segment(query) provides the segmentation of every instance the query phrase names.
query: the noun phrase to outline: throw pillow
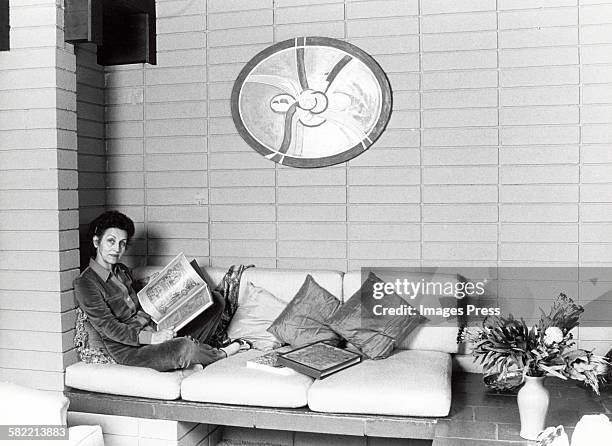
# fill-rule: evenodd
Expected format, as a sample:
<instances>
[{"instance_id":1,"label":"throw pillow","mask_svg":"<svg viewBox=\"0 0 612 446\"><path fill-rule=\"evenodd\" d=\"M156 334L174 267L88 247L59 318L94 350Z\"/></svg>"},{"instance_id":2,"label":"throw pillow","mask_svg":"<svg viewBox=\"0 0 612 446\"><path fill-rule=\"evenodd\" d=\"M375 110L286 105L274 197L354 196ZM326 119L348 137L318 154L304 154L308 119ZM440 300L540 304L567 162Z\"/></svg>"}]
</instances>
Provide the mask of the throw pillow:
<instances>
[{"instance_id":1,"label":"throw pillow","mask_svg":"<svg viewBox=\"0 0 612 446\"><path fill-rule=\"evenodd\" d=\"M248 281L243 299L238 300L238 307L228 327L228 335L230 339L243 338L252 342L255 349L264 350L276 348L281 345L280 341L266 330L270 325L285 308L286 303L281 300L268 291Z\"/></svg>"},{"instance_id":2,"label":"throw pillow","mask_svg":"<svg viewBox=\"0 0 612 446\"><path fill-rule=\"evenodd\" d=\"M359 290L330 318L329 323L330 328L356 347L366 356L371 359L381 359L389 356L395 347L405 339L407 335L421 323L427 320L414 309L414 315L405 314L393 315L375 315L374 307L381 304L383 308L403 308L407 314L407 308L413 308L403 299L396 294L388 294L381 300L374 299L373 294L374 283L384 282L374 274L370 274ZM379 307L377 313L381 312Z\"/></svg>"},{"instance_id":3,"label":"throw pillow","mask_svg":"<svg viewBox=\"0 0 612 446\"><path fill-rule=\"evenodd\" d=\"M81 309L77 307L76 312L76 319L74 343L81 361L88 363L114 364L116 362L108 352L99 334L87 319L87 316Z\"/></svg>"},{"instance_id":4,"label":"throw pillow","mask_svg":"<svg viewBox=\"0 0 612 446\"><path fill-rule=\"evenodd\" d=\"M291 345L297 347L320 341L331 341L332 345L338 345L341 339L336 333L327 326L327 320L341 305L340 301L324 288L317 283L312 276L308 275L303 284L292 300L267 330L281 341Z\"/></svg>"},{"instance_id":5,"label":"throw pillow","mask_svg":"<svg viewBox=\"0 0 612 446\"><path fill-rule=\"evenodd\" d=\"M224 309L215 331L206 341L207 344L217 348L221 348L229 343L229 337L227 332L230 322L236 311L238 306L238 300L241 276L245 270L255 265L232 265L226 273L220 283L215 287L215 291L220 292L225 304Z\"/></svg>"}]
</instances>

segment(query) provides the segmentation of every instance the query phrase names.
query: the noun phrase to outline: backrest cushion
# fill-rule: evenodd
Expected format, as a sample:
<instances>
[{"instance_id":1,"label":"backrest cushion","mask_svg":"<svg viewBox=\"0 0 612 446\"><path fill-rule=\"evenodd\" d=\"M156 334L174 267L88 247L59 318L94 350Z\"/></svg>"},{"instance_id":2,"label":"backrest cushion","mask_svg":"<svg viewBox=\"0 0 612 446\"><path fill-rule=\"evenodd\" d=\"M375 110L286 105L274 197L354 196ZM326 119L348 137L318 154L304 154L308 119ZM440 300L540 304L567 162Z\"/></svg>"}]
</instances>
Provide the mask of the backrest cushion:
<instances>
[{"instance_id":1,"label":"backrest cushion","mask_svg":"<svg viewBox=\"0 0 612 446\"><path fill-rule=\"evenodd\" d=\"M457 338L459 323L457 319L450 320L444 325L435 325L440 321L427 315L425 316L431 320L422 323L407 336L396 348L406 350L427 350L440 351L450 353L457 353L458 349ZM457 275L445 274L440 274L425 272L415 272L413 273L403 273L402 276L412 281L417 282L423 279L432 282L436 281L443 282L461 282ZM362 275L360 270L356 270L345 273L343 280L343 295L347 298L353 295L361 287L362 281Z\"/></svg>"},{"instance_id":2,"label":"backrest cushion","mask_svg":"<svg viewBox=\"0 0 612 446\"><path fill-rule=\"evenodd\" d=\"M76 310L76 318L74 342L81 361L88 363L112 364L117 363L108 352L99 334L89 321L86 314L78 307Z\"/></svg>"},{"instance_id":3,"label":"backrest cushion","mask_svg":"<svg viewBox=\"0 0 612 446\"><path fill-rule=\"evenodd\" d=\"M227 332L230 339L244 338L252 342L255 349L265 350L280 347L281 343L273 334L267 331L268 328L283 310L286 304L264 288L256 286L248 280L246 283L246 292L241 300L239 300L238 307L229 325Z\"/></svg>"},{"instance_id":4,"label":"backrest cushion","mask_svg":"<svg viewBox=\"0 0 612 446\"><path fill-rule=\"evenodd\" d=\"M250 268L243 273L240 289L239 302L244 297L245 293L246 284L249 280L255 285L263 288L270 292L285 303L289 303L296 294L306 279L307 275L311 275L315 281L333 295L339 298L342 296L342 279L343 275L341 272L325 270L296 270L282 269Z\"/></svg>"}]
</instances>

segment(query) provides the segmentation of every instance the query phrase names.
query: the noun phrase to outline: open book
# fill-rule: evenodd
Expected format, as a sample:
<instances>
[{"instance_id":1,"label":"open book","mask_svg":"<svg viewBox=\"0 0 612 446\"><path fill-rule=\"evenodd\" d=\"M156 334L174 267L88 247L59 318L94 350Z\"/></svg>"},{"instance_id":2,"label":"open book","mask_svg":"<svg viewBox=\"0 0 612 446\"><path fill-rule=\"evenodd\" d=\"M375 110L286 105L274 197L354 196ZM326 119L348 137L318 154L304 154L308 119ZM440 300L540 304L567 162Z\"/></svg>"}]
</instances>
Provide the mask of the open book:
<instances>
[{"instance_id":1,"label":"open book","mask_svg":"<svg viewBox=\"0 0 612 446\"><path fill-rule=\"evenodd\" d=\"M183 327L201 313L213 303L212 297L209 289L196 262L189 263L183 253L179 253L157 276L152 278L149 282L137 295L142 308L148 313L156 324L158 330L172 327L176 332Z\"/></svg>"}]
</instances>

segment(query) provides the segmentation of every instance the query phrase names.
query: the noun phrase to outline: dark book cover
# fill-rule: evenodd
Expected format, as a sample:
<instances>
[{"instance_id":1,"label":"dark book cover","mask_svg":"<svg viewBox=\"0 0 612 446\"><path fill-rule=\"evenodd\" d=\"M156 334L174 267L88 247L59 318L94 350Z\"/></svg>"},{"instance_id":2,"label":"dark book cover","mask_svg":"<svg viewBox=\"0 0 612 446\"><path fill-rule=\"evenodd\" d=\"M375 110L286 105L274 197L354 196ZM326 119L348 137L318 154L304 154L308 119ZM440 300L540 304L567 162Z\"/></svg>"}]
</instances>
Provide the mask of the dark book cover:
<instances>
[{"instance_id":1,"label":"dark book cover","mask_svg":"<svg viewBox=\"0 0 612 446\"><path fill-rule=\"evenodd\" d=\"M323 341L311 344L278 355L278 363L314 378L319 379L361 362L361 355L328 344Z\"/></svg>"}]
</instances>

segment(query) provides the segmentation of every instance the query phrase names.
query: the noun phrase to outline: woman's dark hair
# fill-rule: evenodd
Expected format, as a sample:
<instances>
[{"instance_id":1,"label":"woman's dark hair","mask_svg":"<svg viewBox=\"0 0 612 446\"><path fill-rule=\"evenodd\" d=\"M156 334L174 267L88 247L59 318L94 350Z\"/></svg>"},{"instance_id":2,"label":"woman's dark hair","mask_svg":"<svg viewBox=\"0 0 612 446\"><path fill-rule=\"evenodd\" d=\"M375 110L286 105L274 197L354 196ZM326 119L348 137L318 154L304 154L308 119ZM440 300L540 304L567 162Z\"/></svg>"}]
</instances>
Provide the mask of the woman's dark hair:
<instances>
[{"instance_id":1,"label":"woman's dark hair","mask_svg":"<svg viewBox=\"0 0 612 446\"><path fill-rule=\"evenodd\" d=\"M89 246L93 246L93 237L96 236L100 239L108 228L117 228L126 231L128 243L135 233L135 229L133 221L128 217L122 213L117 211L111 210L103 213L94 219L89 225L88 236ZM93 254L95 257L95 249Z\"/></svg>"}]
</instances>

